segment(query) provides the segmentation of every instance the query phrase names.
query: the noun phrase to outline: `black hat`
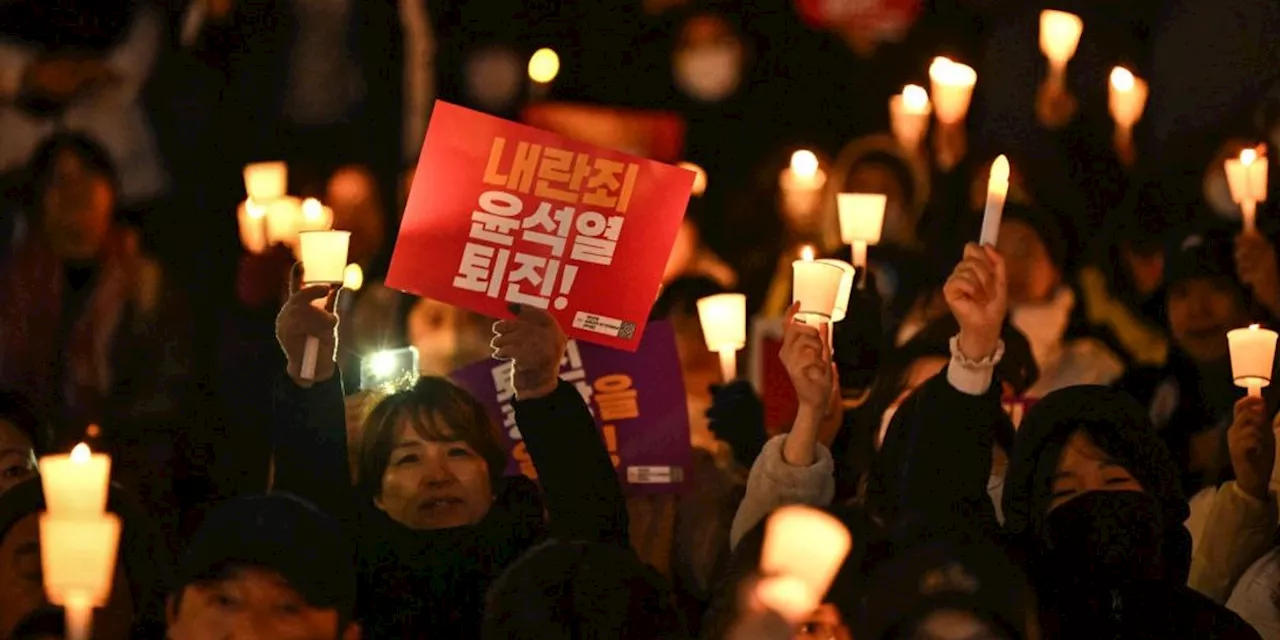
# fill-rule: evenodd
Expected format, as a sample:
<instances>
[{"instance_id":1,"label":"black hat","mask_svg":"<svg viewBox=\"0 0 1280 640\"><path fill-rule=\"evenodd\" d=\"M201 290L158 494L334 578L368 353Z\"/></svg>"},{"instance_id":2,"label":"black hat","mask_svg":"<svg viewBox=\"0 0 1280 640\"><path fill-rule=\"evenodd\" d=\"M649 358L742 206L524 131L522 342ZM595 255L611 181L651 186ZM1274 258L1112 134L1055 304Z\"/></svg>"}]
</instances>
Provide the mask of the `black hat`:
<instances>
[{"instance_id":1,"label":"black hat","mask_svg":"<svg viewBox=\"0 0 1280 640\"><path fill-rule=\"evenodd\" d=\"M1004 207L1002 221L1019 221L1025 223L1033 229L1044 245L1051 260L1058 269L1064 269L1067 261L1068 244L1061 224L1053 213L1038 206L1009 202Z\"/></svg>"},{"instance_id":2,"label":"black hat","mask_svg":"<svg viewBox=\"0 0 1280 640\"><path fill-rule=\"evenodd\" d=\"M934 611L949 610L971 613L994 631L1011 640L1024 640L1038 637L1035 602L1032 591L1026 579L998 547L967 536L952 538L937 538L919 545L904 548L890 559L878 564L872 573L868 585L865 618L868 637L880 639L914 636L912 631Z\"/></svg>"},{"instance_id":3,"label":"black hat","mask_svg":"<svg viewBox=\"0 0 1280 640\"><path fill-rule=\"evenodd\" d=\"M1164 285L1168 287L1188 280L1200 278L1215 278L1227 281L1239 286L1236 276L1234 257L1234 243L1226 233L1216 231L1192 233L1181 238L1165 254Z\"/></svg>"},{"instance_id":4,"label":"black hat","mask_svg":"<svg viewBox=\"0 0 1280 640\"><path fill-rule=\"evenodd\" d=\"M211 511L195 534L180 566L179 587L217 579L230 569L238 567L257 567L276 571L312 606L323 609L335 609L342 617L350 617L354 610L356 595L356 576L351 547L345 534L336 522L309 504L292 495L276 493L271 495L239 498L223 503Z\"/></svg>"}]
</instances>

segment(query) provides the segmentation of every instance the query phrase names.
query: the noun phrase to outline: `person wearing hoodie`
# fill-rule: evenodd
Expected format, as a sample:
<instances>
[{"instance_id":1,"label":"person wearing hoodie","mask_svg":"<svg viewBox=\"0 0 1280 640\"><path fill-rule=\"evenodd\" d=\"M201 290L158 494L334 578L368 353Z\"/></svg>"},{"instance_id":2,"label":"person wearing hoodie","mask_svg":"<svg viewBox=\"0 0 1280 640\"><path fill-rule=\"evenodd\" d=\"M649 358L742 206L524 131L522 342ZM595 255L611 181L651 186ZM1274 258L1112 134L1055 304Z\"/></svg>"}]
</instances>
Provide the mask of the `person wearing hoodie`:
<instances>
[{"instance_id":1,"label":"person wearing hoodie","mask_svg":"<svg viewBox=\"0 0 1280 640\"><path fill-rule=\"evenodd\" d=\"M1094 386L1071 387L1046 396L1027 413L1019 429L1009 463L1002 500L1005 524L998 528L984 489L989 471L992 434L1003 417L993 376L1004 349L999 334L1008 308L1008 279L1004 258L995 249L971 244L945 287L947 301L960 325L947 371L924 385L899 411L890 438L922 452L942 452L883 471L894 491L870 497L873 518L926 517L932 525L967 524L1001 537L1012 556L1020 559L1041 599L1041 619L1046 638L1259 638L1258 634L1234 614L1186 586L1190 563L1190 536L1183 524L1189 510L1178 480L1178 470L1139 403L1121 392Z\"/></svg>"},{"instance_id":2,"label":"person wearing hoodie","mask_svg":"<svg viewBox=\"0 0 1280 640\"><path fill-rule=\"evenodd\" d=\"M558 379L567 339L550 314L530 307L514 307L515 318L495 323L494 357L511 361L515 417L537 470L542 492L523 476L503 478L508 460L485 408L470 394L443 378L421 377L412 388L389 395L373 408L362 430L356 487L350 482L342 383L335 364L337 315L310 304L332 294L327 287L306 287L292 297L280 314L276 333L288 359L288 374L275 388L274 489L303 497L342 523L356 546L358 595L355 616L369 638L474 638L480 635L485 593L496 578L523 553L547 537L627 545L628 519L616 473L588 408L574 386ZM301 361L307 336L315 336L322 342L314 381L301 378Z\"/></svg>"}]
</instances>

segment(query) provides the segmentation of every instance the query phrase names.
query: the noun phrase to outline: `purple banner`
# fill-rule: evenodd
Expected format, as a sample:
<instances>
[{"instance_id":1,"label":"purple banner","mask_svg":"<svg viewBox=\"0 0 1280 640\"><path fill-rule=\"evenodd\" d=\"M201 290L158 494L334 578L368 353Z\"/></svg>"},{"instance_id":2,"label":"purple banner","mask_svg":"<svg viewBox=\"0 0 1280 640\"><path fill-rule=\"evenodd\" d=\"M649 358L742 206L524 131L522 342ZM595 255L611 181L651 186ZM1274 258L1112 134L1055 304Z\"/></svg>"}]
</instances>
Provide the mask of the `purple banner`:
<instances>
[{"instance_id":1,"label":"purple banner","mask_svg":"<svg viewBox=\"0 0 1280 640\"><path fill-rule=\"evenodd\" d=\"M574 340L568 341L560 378L575 385L594 415L627 496L680 492L691 467L691 448L685 394L673 330L669 322L650 323L635 354ZM536 480L537 474L525 447L513 410L514 394L510 385L510 363L490 359L469 366L452 374L451 378L478 398L500 427L510 458L507 475L522 474Z\"/></svg>"}]
</instances>

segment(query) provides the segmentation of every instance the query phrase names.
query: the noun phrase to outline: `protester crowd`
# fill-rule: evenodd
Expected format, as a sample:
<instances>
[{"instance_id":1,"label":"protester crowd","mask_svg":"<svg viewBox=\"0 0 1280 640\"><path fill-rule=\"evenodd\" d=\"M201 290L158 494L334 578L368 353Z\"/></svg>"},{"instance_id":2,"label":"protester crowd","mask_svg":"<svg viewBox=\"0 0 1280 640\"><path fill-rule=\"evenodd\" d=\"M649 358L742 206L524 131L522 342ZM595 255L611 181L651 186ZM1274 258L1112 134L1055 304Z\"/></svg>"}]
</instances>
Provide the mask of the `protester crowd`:
<instances>
[{"instance_id":1,"label":"protester crowd","mask_svg":"<svg viewBox=\"0 0 1280 640\"><path fill-rule=\"evenodd\" d=\"M1280 638L1280 476L1277 471L1280 394L1251 397L1234 380L1228 330L1280 324L1280 192L1258 202L1256 230L1242 225L1222 164L1248 146L1280 146L1280 6L1266 0L1110 3L926 2L891 34L863 25L826 31L800 21L790 2L416 2L412 0L0 0L0 640L65 638L65 623L42 578L40 517L47 505L37 460L83 442L113 459L108 510L124 521L110 602L94 611L93 638L589 638L778 640L1148 638ZM674 327L689 421L690 466L680 493L629 495L579 389L560 378L567 333L547 311L525 305L495 319L383 285L431 107L437 97L515 120L530 102L563 100L672 111L685 121L683 158L703 168L649 317ZM289 162L291 192L320 198L351 237L350 262L363 268L363 287L304 286L289 247L246 252L236 234L242 165L267 159ZM852 546L816 610L798 619L762 595L769 516L795 504L829 513L852 534ZM885 193L884 230L838 324L807 322L791 302L791 264L802 245L841 259L835 193ZM979 76L968 121L909 149L891 131L887 102L908 83L927 83L928 59L943 53L972 64ZM754 326L776 328L780 349L757 341L743 360L780 366L790 383L781 425L768 418L777 400L752 366L726 381L700 327L697 300L731 290L746 293ZM506 475L510 455L484 403L447 376L489 356L509 362L515 421L538 479ZM1041 8L1077 12L1087 26L1063 94L1045 93L1035 40ZM1119 63L1150 79L1150 97L1130 148L1113 141L1106 72ZM420 368L393 388L360 389L361 361L378 350L416 346ZM998 243L977 244L992 158L1004 152L1014 169ZM826 180L815 206L795 206L777 177L798 149L812 150ZM550 87L526 86L524 63L539 42L563 43L563 77ZM320 339L315 375L303 375L307 338Z\"/></svg>"}]
</instances>

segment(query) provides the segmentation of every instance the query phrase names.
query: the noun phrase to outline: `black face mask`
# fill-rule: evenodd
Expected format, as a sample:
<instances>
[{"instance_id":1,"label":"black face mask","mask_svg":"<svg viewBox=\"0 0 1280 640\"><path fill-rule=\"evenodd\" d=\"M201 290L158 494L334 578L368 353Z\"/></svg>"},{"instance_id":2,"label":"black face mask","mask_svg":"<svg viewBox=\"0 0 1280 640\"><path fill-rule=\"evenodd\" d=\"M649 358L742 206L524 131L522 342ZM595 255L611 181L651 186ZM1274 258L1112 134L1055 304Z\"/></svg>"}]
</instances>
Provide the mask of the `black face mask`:
<instances>
[{"instance_id":1,"label":"black face mask","mask_svg":"<svg viewBox=\"0 0 1280 640\"><path fill-rule=\"evenodd\" d=\"M1163 540L1164 525L1161 505L1157 499L1145 493L1133 491L1092 491L1079 496L1058 507L1047 516L1046 522L1044 558L1051 566L1053 573L1049 578L1055 583L1110 588L1162 579L1164 575Z\"/></svg>"}]
</instances>

